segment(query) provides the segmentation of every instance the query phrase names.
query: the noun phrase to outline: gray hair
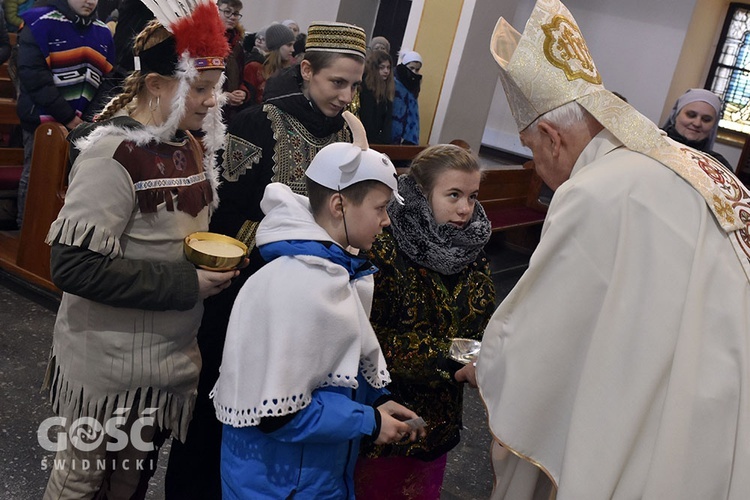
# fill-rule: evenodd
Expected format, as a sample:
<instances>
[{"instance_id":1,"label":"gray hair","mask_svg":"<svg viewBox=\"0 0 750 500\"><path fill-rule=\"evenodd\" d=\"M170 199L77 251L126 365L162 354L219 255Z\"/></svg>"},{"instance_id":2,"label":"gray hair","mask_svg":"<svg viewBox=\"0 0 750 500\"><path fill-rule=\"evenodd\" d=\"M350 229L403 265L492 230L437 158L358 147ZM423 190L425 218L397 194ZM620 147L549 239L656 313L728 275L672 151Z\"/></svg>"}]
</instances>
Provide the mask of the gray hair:
<instances>
[{"instance_id":1,"label":"gray hair","mask_svg":"<svg viewBox=\"0 0 750 500\"><path fill-rule=\"evenodd\" d=\"M575 124L586 120L589 114L580 104L575 101L571 101L550 111L539 116L528 126L526 130L536 133L539 122L543 120L561 128L569 128Z\"/></svg>"}]
</instances>

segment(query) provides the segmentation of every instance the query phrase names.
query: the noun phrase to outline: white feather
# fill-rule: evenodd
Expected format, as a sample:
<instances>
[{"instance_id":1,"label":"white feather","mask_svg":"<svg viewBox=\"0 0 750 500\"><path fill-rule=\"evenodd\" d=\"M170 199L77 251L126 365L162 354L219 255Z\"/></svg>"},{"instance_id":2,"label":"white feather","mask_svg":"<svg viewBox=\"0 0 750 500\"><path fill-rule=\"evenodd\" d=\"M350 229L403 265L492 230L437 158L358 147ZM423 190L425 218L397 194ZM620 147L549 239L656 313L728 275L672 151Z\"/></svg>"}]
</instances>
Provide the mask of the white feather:
<instances>
[{"instance_id":1,"label":"white feather","mask_svg":"<svg viewBox=\"0 0 750 500\"><path fill-rule=\"evenodd\" d=\"M166 28L171 31L172 24L181 18L189 16L193 10L202 0L141 0L151 11L159 22Z\"/></svg>"}]
</instances>

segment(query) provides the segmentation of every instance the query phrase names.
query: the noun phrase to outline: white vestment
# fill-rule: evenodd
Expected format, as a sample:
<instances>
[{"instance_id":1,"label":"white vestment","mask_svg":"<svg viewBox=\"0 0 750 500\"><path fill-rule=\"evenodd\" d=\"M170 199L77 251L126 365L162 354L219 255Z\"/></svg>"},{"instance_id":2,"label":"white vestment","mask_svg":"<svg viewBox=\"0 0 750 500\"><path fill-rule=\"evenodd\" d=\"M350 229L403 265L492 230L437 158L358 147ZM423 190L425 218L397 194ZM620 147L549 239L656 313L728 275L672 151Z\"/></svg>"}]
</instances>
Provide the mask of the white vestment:
<instances>
[{"instance_id":1,"label":"white vestment","mask_svg":"<svg viewBox=\"0 0 750 500\"><path fill-rule=\"evenodd\" d=\"M627 150L605 129L582 152L569 179L555 193L544 226L541 241L520 281L493 316L487 328L476 369L480 392L487 406L492 434L511 451L539 465L558 484L558 499L750 499L750 285L726 233L720 228L702 196L670 169L644 155Z\"/></svg>"}]
</instances>

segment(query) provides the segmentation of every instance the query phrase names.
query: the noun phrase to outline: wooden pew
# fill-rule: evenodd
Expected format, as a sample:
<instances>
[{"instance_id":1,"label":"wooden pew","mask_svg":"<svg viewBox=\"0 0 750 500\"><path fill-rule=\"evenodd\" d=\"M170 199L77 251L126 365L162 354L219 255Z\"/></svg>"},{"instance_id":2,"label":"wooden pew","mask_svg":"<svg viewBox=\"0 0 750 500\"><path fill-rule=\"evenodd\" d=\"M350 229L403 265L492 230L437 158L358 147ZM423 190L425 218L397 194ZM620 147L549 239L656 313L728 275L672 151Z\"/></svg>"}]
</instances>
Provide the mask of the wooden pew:
<instances>
[{"instance_id":1,"label":"wooden pew","mask_svg":"<svg viewBox=\"0 0 750 500\"><path fill-rule=\"evenodd\" d=\"M52 122L40 125L35 132L35 139L23 226L19 237L7 232L0 232L0 268L39 287L59 293L50 278L50 248L44 241L51 224L55 219L63 204L65 192L67 188L67 164L68 152L67 129L59 123Z\"/></svg>"},{"instance_id":2,"label":"wooden pew","mask_svg":"<svg viewBox=\"0 0 750 500\"><path fill-rule=\"evenodd\" d=\"M16 89L10 74L8 60L6 62L0 65L0 97L5 98L15 99L17 95ZM16 46L17 37L16 33L8 33L11 47Z\"/></svg>"},{"instance_id":3,"label":"wooden pew","mask_svg":"<svg viewBox=\"0 0 750 500\"><path fill-rule=\"evenodd\" d=\"M388 156L394 164L399 174L404 173L408 168L409 164L414 157L429 146L423 145L394 145L372 144L371 148ZM465 149L470 150L469 144L460 139L455 139L449 144L457 145Z\"/></svg>"},{"instance_id":4,"label":"wooden pew","mask_svg":"<svg viewBox=\"0 0 750 500\"><path fill-rule=\"evenodd\" d=\"M547 207L539 201L538 194L541 187L541 180L533 170L527 169L504 169L500 170L486 170L480 188L479 199L493 224L493 231L500 231L542 223L546 214Z\"/></svg>"},{"instance_id":5,"label":"wooden pew","mask_svg":"<svg viewBox=\"0 0 750 500\"><path fill-rule=\"evenodd\" d=\"M531 253L536 248L541 234L541 230L547 211L547 205L540 201L540 193L544 183L532 168L486 170L480 188L479 199L492 225L492 231L501 237L505 246L518 252Z\"/></svg>"},{"instance_id":6,"label":"wooden pew","mask_svg":"<svg viewBox=\"0 0 750 500\"><path fill-rule=\"evenodd\" d=\"M0 148L0 230L7 229L14 229L16 224L16 205L18 184L23 167L23 148Z\"/></svg>"},{"instance_id":7,"label":"wooden pew","mask_svg":"<svg viewBox=\"0 0 750 500\"><path fill-rule=\"evenodd\" d=\"M745 185L750 188L750 135L745 141L738 164L736 170L736 175Z\"/></svg>"},{"instance_id":8,"label":"wooden pew","mask_svg":"<svg viewBox=\"0 0 750 500\"><path fill-rule=\"evenodd\" d=\"M0 65L0 229L15 229L17 189L23 167L23 147L9 147L16 132L20 139L20 127L16 109L16 90L9 74L8 61ZM17 43L16 33L9 33L9 39L12 47Z\"/></svg>"},{"instance_id":9,"label":"wooden pew","mask_svg":"<svg viewBox=\"0 0 750 500\"><path fill-rule=\"evenodd\" d=\"M16 125L21 124L16 110L16 100L11 98L4 97L0 97L0 124L7 125Z\"/></svg>"}]
</instances>

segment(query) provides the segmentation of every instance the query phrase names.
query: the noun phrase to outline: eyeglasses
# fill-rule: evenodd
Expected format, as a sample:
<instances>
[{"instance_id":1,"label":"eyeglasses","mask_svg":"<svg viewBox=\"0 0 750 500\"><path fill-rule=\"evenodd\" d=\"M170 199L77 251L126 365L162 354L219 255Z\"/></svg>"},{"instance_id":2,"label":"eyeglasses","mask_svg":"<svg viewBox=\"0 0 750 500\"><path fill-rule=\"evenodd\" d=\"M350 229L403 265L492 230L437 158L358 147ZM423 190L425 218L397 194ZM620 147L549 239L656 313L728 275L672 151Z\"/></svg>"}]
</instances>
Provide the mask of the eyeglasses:
<instances>
[{"instance_id":1,"label":"eyeglasses","mask_svg":"<svg viewBox=\"0 0 750 500\"><path fill-rule=\"evenodd\" d=\"M221 11L225 18L229 19L230 18L234 17L238 19L240 19L243 17L241 13L228 10L221 9Z\"/></svg>"}]
</instances>

